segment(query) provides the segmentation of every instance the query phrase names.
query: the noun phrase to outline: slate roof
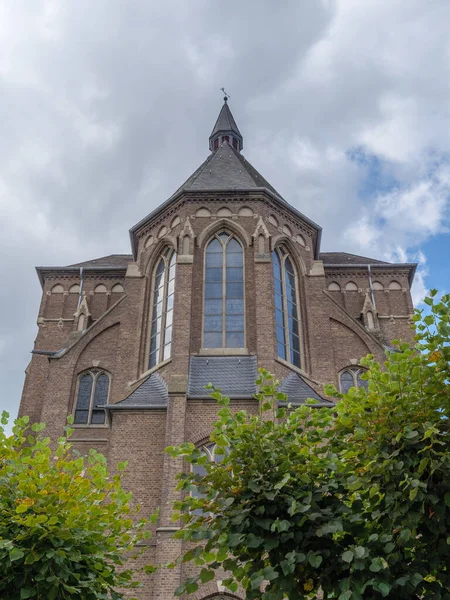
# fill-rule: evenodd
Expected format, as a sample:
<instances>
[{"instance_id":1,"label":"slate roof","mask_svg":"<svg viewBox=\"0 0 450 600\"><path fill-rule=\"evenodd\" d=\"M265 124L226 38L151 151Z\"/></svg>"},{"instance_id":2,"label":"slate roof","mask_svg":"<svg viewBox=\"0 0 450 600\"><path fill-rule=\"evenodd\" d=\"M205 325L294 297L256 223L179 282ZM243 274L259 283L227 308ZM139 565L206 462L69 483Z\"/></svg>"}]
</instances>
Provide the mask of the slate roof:
<instances>
[{"instance_id":1,"label":"slate roof","mask_svg":"<svg viewBox=\"0 0 450 600\"><path fill-rule=\"evenodd\" d=\"M225 101L220 112L210 137L212 137L219 132L232 131L236 133L241 137L242 137L237 125L226 101Z\"/></svg>"},{"instance_id":2,"label":"slate roof","mask_svg":"<svg viewBox=\"0 0 450 600\"><path fill-rule=\"evenodd\" d=\"M165 408L168 404L168 389L166 383L158 373L153 373L137 388L125 399L115 404L105 405L109 410L122 409L157 408Z\"/></svg>"},{"instance_id":3,"label":"slate roof","mask_svg":"<svg viewBox=\"0 0 450 600\"><path fill-rule=\"evenodd\" d=\"M209 156L200 166L180 187L173 195L172 197L176 196L181 190L190 191L208 191L221 190L219 191L236 190L261 189L265 188L284 202L283 198L267 180L237 151L227 142L223 142L216 151Z\"/></svg>"},{"instance_id":4,"label":"slate roof","mask_svg":"<svg viewBox=\"0 0 450 600\"><path fill-rule=\"evenodd\" d=\"M191 356L190 360L188 390L188 396L192 398L198 397L209 398L209 394L205 387L208 383L213 383L224 395L237 398L250 397L257 391L255 380L257 377L257 361L256 356L228 357L209 357Z\"/></svg>"},{"instance_id":5,"label":"slate roof","mask_svg":"<svg viewBox=\"0 0 450 600\"><path fill-rule=\"evenodd\" d=\"M376 259L369 258L344 252L321 252L319 255L319 259L323 261L324 265L342 265L344 264L355 265L364 264L362 265L372 264L389 265L394 264L383 261Z\"/></svg>"},{"instance_id":6,"label":"slate roof","mask_svg":"<svg viewBox=\"0 0 450 600\"><path fill-rule=\"evenodd\" d=\"M93 267L97 266L106 267L118 268L122 267L126 268L129 263L133 261L133 256L130 254L114 254L102 257L78 263L73 264L67 266L72 267Z\"/></svg>"},{"instance_id":7,"label":"slate roof","mask_svg":"<svg viewBox=\"0 0 450 600\"><path fill-rule=\"evenodd\" d=\"M317 401L317 404L312 406L333 406L332 402L325 400L319 396L311 386L299 375L295 373L290 373L282 382L279 387L279 391L288 395L288 403L295 405L300 405L305 403L307 399L312 399ZM286 403L280 402L280 406Z\"/></svg>"}]
</instances>

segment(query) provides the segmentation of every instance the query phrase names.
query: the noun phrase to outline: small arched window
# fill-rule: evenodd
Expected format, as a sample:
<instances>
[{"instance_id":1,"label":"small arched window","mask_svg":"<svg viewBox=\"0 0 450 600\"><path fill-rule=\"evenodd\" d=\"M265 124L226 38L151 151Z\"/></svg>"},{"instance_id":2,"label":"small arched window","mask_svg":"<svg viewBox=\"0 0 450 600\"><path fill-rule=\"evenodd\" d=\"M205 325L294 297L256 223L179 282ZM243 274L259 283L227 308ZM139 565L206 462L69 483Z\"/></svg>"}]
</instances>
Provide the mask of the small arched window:
<instances>
[{"instance_id":1,"label":"small arched window","mask_svg":"<svg viewBox=\"0 0 450 600\"><path fill-rule=\"evenodd\" d=\"M346 394L353 387L359 388L363 387L367 389L369 383L361 378L361 375L366 371L360 367L351 367L344 370L340 374L340 387L341 393Z\"/></svg>"},{"instance_id":2,"label":"small arched window","mask_svg":"<svg viewBox=\"0 0 450 600\"><path fill-rule=\"evenodd\" d=\"M394 280L389 283L389 290L401 290L402 288L399 282Z\"/></svg>"},{"instance_id":3,"label":"small arched window","mask_svg":"<svg viewBox=\"0 0 450 600\"><path fill-rule=\"evenodd\" d=\"M74 424L89 425L105 425L106 417L105 409L100 406L108 404L110 377L106 372L97 369L93 369L80 375L78 379L77 394L74 417Z\"/></svg>"},{"instance_id":4,"label":"small arched window","mask_svg":"<svg viewBox=\"0 0 450 600\"><path fill-rule=\"evenodd\" d=\"M285 247L281 246L273 250L272 257L274 278L275 298L276 334L277 342L277 348L278 356L296 366L301 368L300 316L297 289L297 279L294 265Z\"/></svg>"},{"instance_id":5,"label":"small arched window","mask_svg":"<svg viewBox=\"0 0 450 600\"><path fill-rule=\"evenodd\" d=\"M174 297L175 274L176 268L176 252L171 248L166 248L163 252L156 266L153 276L150 339L150 347L149 368L152 368L161 362L170 358L171 354L172 330L173 317Z\"/></svg>"},{"instance_id":6,"label":"small arched window","mask_svg":"<svg viewBox=\"0 0 450 600\"><path fill-rule=\"evenodd\" d=\"M223 449L221 450L218 449L215 443L204 444L200 449L207 457L210 462L220 463L223 459L225 455ZM203 465L194 464L192 467L192 473L200 478L204 477L208 473ZM193 487L191 495L198 498L205 496L201 493L197 487ZM201 515L202 513L201 509L197 509L193 511L193 514Z\"/></svg>"},{"instance_id":7,"label":"small arched window","mask_svg":"<svg viewBox=\"0 0 450 600\"><path fill-rule=\"evenodd\" d=\"M226 231L221 231L213 237L206 247L205 258L204 313L204 329L203 344L204 348L245 348L244 308L244 284L243 249L240 243L233 235Z\"/></svg>"}]
</instances>

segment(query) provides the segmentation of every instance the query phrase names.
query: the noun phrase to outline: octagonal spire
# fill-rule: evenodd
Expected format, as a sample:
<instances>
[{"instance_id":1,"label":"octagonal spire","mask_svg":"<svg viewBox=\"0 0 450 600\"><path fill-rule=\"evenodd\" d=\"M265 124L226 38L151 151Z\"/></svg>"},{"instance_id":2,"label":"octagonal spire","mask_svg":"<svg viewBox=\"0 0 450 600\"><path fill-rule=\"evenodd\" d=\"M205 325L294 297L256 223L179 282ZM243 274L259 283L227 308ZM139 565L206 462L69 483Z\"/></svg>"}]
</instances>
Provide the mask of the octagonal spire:
<instances>
[{"instance_id":1,"label":"octagonal spire","mask_svg":"<svg viewBox=\"0 0 450 600\"><path fill-rule=\"evenodd\" d=\"M229 143L236 151L240 152L243 148L243 139L232 114L227 102L228 98L225 96L223 105L209 139L209 147L212 152L216 151L222 143Z\"/></svg>"}]
</instances>

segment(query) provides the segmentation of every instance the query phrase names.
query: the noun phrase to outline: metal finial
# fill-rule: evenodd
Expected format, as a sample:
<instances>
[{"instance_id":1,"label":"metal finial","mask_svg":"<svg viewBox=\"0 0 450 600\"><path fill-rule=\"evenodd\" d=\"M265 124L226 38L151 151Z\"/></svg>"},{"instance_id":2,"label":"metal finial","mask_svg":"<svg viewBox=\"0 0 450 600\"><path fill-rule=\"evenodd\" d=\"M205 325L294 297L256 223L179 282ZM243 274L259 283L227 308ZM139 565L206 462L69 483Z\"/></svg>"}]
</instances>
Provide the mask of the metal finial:
<instances>
[{"instance_id":1,"label":"metal finial","mask_svg":"<svg viewBox=\"0 0 450 600\"><path fill-rule=\"evenodd\" d=\"M228 98L232 97L226 92L224 87L223 87L219 89L221 89L221 90L224 94L224 102L227 102Z\"/></svg>"}]
</instances>

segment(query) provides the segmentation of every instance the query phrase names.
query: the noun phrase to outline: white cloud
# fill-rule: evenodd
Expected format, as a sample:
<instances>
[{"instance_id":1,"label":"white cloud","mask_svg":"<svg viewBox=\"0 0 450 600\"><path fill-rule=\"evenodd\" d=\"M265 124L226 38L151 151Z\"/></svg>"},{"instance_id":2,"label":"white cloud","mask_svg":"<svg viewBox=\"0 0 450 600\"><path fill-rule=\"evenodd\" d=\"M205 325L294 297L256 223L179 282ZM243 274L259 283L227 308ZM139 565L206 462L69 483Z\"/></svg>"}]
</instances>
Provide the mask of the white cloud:
<instances>
[{"instance_id":1,"label":"white cloud","mask_svg":"<svg viewBox=\"0 0 450 600\"><path fill-rule=\"evenodd\" d=\"M207 156L209 135L220 107L223 85L231 95L230 104L244 137L245 155L292 204L323 227L323 249L352 251L381 257L413 260L423 243L448 229L450 166L449 110L450 100L450 3L446 0L425 3L421 0L287 0L282 3L261 3L254 0L239 4L173 0L167 2L106 0L67 2L56 0L0 2L0 120L0 251L7 260L0 269L3 288L15 292L2 295L2 339L8 340L0 375L3 394L17 403L33 337L40 289L33 268L36 263L68 264L99 255L129 250L127 229L166 199ZM430 282L422 256L413 293L419 299ZM350 155L356 147L362 155L360 162Z\"/></svg>"}]
</instances>

